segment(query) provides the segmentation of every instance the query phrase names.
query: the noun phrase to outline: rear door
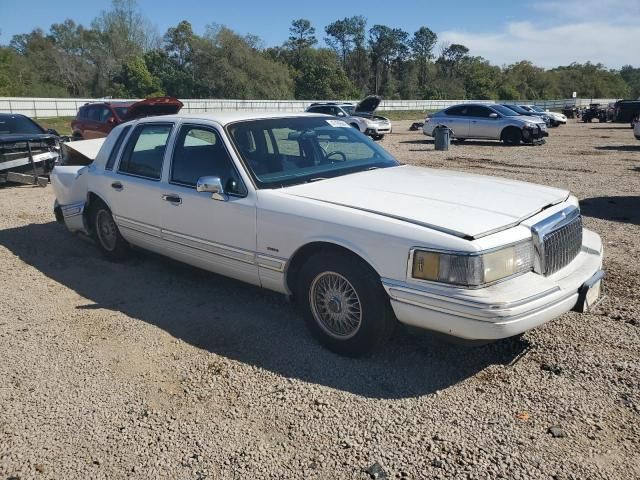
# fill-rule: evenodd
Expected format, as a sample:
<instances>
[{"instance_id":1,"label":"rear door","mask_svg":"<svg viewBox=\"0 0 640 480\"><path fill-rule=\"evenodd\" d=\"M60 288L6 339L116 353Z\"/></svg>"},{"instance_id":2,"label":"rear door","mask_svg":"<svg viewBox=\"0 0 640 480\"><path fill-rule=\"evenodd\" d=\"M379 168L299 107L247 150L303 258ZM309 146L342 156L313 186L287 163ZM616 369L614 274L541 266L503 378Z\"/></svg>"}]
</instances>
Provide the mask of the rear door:
<instances>
[{"instance_id":1,"label":"rear door","mask_svg":"<svg viewBox=\"0 0 640 480\"><path fill-rule=\"evenodd\" d=\"M443 124L453 130L454 134L454 137L461 138L465 138L469 136L469 126L468 107L464 105L458 105L445 110L445 116L441 117L437 117L437 124Z\"/></svg>"},{"instance_id":2,"label":"rear door","mask_svg":"<svg viewBox=\"0 0 640 480\"><path fill-rule=\"evenodd\" d=\"M101 113L101 106L97 105L90 105L86 107L86 117L83 123L82 135L84 139L89 139L100 138L103 136L99 134L100 119Z\"/></svg>"},{"instance_id":3,"label":"rear door","mask_svg":"<svg viewBox=\"0 0 640 480\"><path fill-rule=\"evenodd\" d=\"M171 122L155 122L153 123L141 123L134 127L122 152L120 160L112 171L106 170L98 179L101 183L99 190L104 197L122 234L130 243L165 254L164 243L161 237L161 215L166 202L162 199L166 189L161 182L165 154L173 126Z\"/></svg>"},{"instance_id":4,"label":"rear door","mask_svg":"<svg viewBox=\"0 0 640 480\"><path fill-rule=\"evenodd\" d=\"M498 118L491 118L490 115L493 111L487 107L478 105L471 105L468 110L469 120L469 136L473 138L490 139L499 138Z\"/></svg>"}]
</instances>

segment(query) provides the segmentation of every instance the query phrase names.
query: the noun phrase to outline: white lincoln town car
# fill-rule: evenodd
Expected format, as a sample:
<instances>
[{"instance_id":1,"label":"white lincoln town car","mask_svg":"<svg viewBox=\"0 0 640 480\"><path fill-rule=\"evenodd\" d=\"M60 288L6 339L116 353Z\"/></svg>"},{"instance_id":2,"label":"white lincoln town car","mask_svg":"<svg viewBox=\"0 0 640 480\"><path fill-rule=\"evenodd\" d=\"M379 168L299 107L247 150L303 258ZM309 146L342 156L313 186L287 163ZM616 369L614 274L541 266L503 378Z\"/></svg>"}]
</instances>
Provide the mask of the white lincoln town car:
<instances>
[{"instance_id":1,"label":"white lincoln town car","mask_svg":"<svg viewBox=\"0 0 640 480\"><path fill-rule=\"evenodd\" d=\"M600 297L603 251L599 235L583 228L577 199L564 190L493 177L403 165L368 137L340 120L317 114L214 113L150 117L120 125L110 133L89 166L57 166L50 177L56 194L55 215L69 230L92 236L100 250L111 260L124 260L131 246L155 251L172 258L293 297L300 306L311 332L328 348L346 355L365 354L383 343L397 321L467 339L490 340L517 335L572 310L584 311L594 307Z\"/></svg>"}]
</instances>

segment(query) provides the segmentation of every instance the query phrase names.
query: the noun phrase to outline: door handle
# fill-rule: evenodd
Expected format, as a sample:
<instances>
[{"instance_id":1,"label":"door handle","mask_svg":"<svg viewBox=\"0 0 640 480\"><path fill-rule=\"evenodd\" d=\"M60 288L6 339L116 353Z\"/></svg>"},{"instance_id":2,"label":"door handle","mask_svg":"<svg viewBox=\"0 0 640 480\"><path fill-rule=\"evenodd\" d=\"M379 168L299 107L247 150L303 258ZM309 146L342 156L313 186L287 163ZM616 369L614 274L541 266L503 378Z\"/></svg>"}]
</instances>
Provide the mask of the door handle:
<instances>
[{"instance_id":1,"label":"door handle","mask_svg":"<svg viewBox=\"0 0 640 480\"><path fill-rule=\"evenodd\" d=\"M123 189L123 185L120 182L116 181L117 182L113 182L111 185L112 188L119 191Z\"/></svg>"},{"instance_id":2,"label":"door handle","mask_svg":"<svg viewBox=\"0 0 640 480\"><path fill-rule=\"evenodd\" d=\"M162 194L162 199L169 202L173 204L180 204L182 203L182 199L178 195L166 194Z\"/></svg>"}]
</instances>

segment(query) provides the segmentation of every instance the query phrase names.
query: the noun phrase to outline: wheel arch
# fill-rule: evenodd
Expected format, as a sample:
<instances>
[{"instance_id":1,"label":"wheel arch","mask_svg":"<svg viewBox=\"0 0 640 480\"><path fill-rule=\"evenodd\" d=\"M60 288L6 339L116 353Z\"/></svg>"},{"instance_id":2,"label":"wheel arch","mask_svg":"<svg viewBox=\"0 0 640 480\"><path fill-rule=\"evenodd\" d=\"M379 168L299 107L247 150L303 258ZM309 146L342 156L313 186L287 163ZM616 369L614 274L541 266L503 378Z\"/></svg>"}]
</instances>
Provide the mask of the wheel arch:
<instances>
[{"instance_id":1,"label":"wheel arch","mask_svg":"<svg viewBox=\"0 0 640 480\"><path fill-rule=\"evenodd\" d=\"M500 136L500 140L504 140L505 136L506 133L513 130L517 130L519 132L523 131L520 127L512 124L509 125L506 125L501 131Z\"/></svg>"},{"instance_id":2,"label":"wheel arch","mask_svg":"<svg viewBox=\"0 0 640 480\"><path fill-rule=\"evenodd\" d=\"M314 255L324 252L330 252L343 254L356 259L366 267L380 277L380 274L368 259L362 254L349 247L333 241L323 240L316 240L305 244L296 250L287 263L285 270L285 281L287 288L292 295L295 294L296 288L295 288L298 277L301 270L306 261Z\"/></svg>"},{"instance_id":3,"label":"wheel arch","mask_svg":"<svg viewBox=\"0 0 640 480\"><path fill-rule=\"evenodd\" d=\"M93 191L89 191L87 194L85 206L83 213L86 227L87 226L90 234L93 230L94 226L93 225L92 214L93 208L101 203L105 205L112 212L111 208L107 202L99 195Z\"/></svg>"}]
</instances>

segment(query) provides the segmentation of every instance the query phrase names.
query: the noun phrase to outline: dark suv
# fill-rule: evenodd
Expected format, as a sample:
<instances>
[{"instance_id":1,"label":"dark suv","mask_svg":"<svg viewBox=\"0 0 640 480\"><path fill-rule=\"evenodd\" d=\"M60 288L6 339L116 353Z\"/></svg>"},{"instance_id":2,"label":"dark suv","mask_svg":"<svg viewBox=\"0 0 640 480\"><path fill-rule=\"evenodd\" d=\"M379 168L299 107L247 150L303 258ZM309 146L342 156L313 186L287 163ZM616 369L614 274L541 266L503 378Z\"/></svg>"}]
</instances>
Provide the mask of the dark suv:
<instances>
[{"instance_id":1,"label":"dark suv","mask_svg":"<svg viewBox=\"0 0 640 480\"><path fill-rule=\"evenodd\" d=\"M155 115L168 115L177 113L182 107L183 103L172 97L155 97L136 102L105 102L87 103L80 108L76 117L71 123L73 139L89 139L106 137L115 126L121 123L137 118Z\"/></svg>"}]
</instances>

